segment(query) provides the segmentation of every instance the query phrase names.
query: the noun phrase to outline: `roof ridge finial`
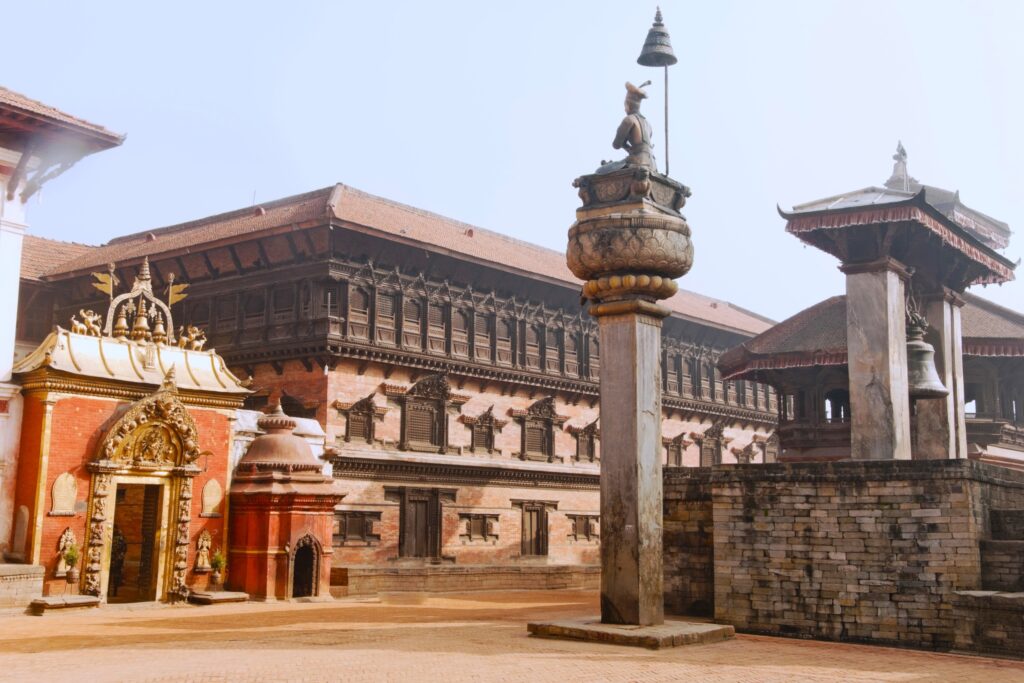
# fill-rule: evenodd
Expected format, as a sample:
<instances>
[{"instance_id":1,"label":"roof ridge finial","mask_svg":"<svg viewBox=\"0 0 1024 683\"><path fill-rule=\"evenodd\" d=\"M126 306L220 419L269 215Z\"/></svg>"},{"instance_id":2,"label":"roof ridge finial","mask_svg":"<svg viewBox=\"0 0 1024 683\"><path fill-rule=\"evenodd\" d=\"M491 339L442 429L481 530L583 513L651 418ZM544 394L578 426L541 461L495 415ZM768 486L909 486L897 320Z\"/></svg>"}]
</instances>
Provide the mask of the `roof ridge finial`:
<instances>
[{"instance_id":1,"label":"roof ridge finial","mask_svg":"<svg viewBox=\"0 0 1024 683\"><path fill-rule=\"evenodd\" d=\"M663 19L661 11L660 6L656 6L656 13L654 21L654 25L663 25Z\"/></svg>"},{"instance_id":2,"label":"roof ridge finial","mask_svg":"<svg viewBox=\"0 0 1024 683\"><path fill-rule=\"evenodd\" d=\"M907 152L903 145L901 140L898 140L896 151L892 158L894 162L893 172L889 179L885 182L885 187L895 190L906 192L916 191L919 187L919 183L909 175L907 162L908 156Z\"/></svg>"},{"instance_id":3,"label":"roof ridge finial","mask_svg":"<svg viewBox=\"0 0 1024 683\"><path fill-rule=\"evenodd\" d=\"M150 267L147 254L144 258L142 263L138 277L138 279L143 281L147 281L151 280Z\"/></svg>"}]
</instances>

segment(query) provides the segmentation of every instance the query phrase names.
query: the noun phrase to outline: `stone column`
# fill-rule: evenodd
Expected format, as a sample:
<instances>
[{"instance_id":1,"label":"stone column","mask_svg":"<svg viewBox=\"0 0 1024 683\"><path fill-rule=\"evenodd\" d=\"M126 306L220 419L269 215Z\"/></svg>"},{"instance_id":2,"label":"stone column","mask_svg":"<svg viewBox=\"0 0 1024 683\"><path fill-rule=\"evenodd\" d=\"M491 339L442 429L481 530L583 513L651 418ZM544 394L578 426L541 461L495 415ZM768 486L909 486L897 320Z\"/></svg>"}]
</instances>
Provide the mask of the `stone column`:
<instances>
[{"instance_id":1,"label":"stone column","mask_svg":"<svg viewBox=\"0 0 1024 683\"><path fill-rule=\"evenodd\" d=\"M924 316L928 321L930 329L925 339L935 348L935 365L940 379L949 392L944 399L919 399L916 403L917 426L914 459L954 459L967 457L966 427L965 423L961 311L964 300L953 291L947 289L942 292L927 298L924 303Z\"/></svg>"},{"instance_id":2,"label":"stone column","mask_svg":"<svg viewBox=\"0 0 1024 683\"><path fill-rule=\"evenodd\" d=\"M905 282L909 280L909 274L902 264L889 257L875 262L843 265L840 269L846 274L847 332L851 424L851 457L855 460L911 459L910 418L907 367Z\"/></svg>"},{"instance_id":3,"label":"stone column","mask_svg":"<svg viewBox=\"0 0 1024 683\"><path fill-rule=\"evenodd\" d=\"M595 306L591 312L598 317L602 352L600 391L602 446L601 503L601 610L603 623L651 625L663 623L662 499L661 390L661 336L662 318L667 311L653 304L634 301Z\"/></svg>"},{"instance_id":4,"label":"stone column","mask_svg":"<svg viewBox=\"0 0 1024 683\"><path fill-rule=\"evenodd\" d=\"M569 232L567 263L576 276L586 281L582 293L591 303L589 313L598 319L601 338L600 396L601 408L601 599L602 623L647 626L663 624L661 384L662 380L661 324L670 311L656 303L678 291L674 279L689 271L693 256L689 227L679 211L690 192L686 187L643 166L626 166L620 170L580 177L576 182L584 206L577 210L577 220Z\"/></svg>"}]
</instances>

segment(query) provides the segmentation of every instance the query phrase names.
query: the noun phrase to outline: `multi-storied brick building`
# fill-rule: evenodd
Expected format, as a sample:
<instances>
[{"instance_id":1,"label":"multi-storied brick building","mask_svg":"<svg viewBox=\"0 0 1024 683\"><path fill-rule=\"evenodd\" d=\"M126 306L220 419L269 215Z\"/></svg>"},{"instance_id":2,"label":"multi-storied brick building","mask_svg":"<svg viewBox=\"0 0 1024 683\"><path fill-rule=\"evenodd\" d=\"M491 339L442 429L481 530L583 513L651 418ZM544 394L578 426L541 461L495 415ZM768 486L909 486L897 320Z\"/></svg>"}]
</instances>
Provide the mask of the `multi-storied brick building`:
<instances>
[{"instance_id":1,"label":"multi-storied brick building","mask_svg":"<svg viewBox=\"0 0 1024 683\"><path fill-rule=\"evenodd\" d=\"M129 282L145 256L149 258L155 291L168 288L170 272L189 285L189 298L174 308L177 319L205 330L209 342L240 375L254 378L250 408L279 400L290 415L317 418L325 428L333 471L347 494L337 514L335 565L343 567L431 562L465 564L528 563L578 564L596 562L599 460L598 374L601 362L596 327L580 306L579 288L559 253L338 185L241 210L118 238L101 247L68 246L30 237L26 242L18 340L31 345L83 308L99 308L90 273L113 266L116 277ZM727 303L682 291L668 302L673 312L664 325L664 439L667 464L698 465L772 458L775 396L761 384L722 381L714 365L720 352L768 328L770 321Z\"/></svg>"}]
</instances>

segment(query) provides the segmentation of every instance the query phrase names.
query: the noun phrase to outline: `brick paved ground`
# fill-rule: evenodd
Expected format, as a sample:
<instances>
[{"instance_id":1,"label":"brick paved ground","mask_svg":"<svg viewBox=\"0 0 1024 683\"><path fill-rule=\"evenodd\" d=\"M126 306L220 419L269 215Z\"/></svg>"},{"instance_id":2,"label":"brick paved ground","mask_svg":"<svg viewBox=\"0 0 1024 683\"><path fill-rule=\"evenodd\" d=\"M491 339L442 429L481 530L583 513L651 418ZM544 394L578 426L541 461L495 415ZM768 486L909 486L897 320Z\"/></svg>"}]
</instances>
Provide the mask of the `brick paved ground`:
<instances>
[{"instance_id":1,"label":"brick paved ground","mask_svg":"<svg viewBox=\"0 0 1024 683\"><path fill-rule=\"evenodd\" d=\"M306 681L556 681L560 683L607 681L785 682L886 681L911 682L944 681L996 683L1024 681L1024 663L853 645L744 636L726 643L658 651L530 638L526 634L526 620L584 616L597 612L597 600L594 592L459 593L425 598L405 597L309 604L239 604L208 607L114 606L90 612L38 618L18 615L0 616L0 681Z\"/></svg>"}]
</instances>

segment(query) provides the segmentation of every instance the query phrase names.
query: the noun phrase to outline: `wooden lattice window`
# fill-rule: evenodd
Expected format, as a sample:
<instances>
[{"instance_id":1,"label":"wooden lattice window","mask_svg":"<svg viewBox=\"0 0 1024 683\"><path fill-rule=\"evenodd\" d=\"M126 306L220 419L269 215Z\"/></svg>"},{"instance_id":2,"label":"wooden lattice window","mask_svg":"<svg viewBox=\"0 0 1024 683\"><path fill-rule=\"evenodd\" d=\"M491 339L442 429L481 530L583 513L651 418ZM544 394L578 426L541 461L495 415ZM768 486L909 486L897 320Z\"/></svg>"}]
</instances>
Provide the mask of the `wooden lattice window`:
<instances>
[{"instance_id":1,"label":"wooden lattice window","mask_svg":"<svg viewBox=\"0 0 1024 683\"><path fill-rule=\"evenodd\" d=\"M396 344L397 327L398 297L397 293L383 292L378 292L377 297L376 322L376 333L377 341L382 344L392 346Z\"/></svg>"},{"instance_id":2,"label":"wooden lattice window","mask_svg":"<svg viewBox=\"0 0 1024 683\"><path fill-rule=\"evenodd\" d=\"M525 342L525 363L528 368L540 370L540 334L535 326L528 325L526 329Z\"/></svg>"},{"instance_id":3,"label":"wooden lattice window","mask_svg":"<svg viewBox=\"0 0 1024 683\"><path fill-rule=\"evenodd\" d=\"M535 402L525 411L514 411L513 415L521 424L521 458L530 460L553 461L555 454L555 440L554 435L555 427L564 423L567 418L556 413L553 397L546 397Z\"/></svg>"},{"instance_id":4,"label":"wooden lattice window","mask_svg":"<svg viewBox=\"0 0 1024 683\"><path fill-rule=\"evenodd\" d=\"M348 544L374 544L380 541L381 537L375 526L381 519L381 511L339 511L335 510L332 538L334 546L342 546Z\"/></svg>"},{"instance_id":5,"label":"wooden lattice window","mask_svg":"<svg viewBox=\"0 0 1024 683\"><path fill-rule=\"evenodd\" d=\"M598 419L582 428L569 428L576 440L576 460L586 462L592 462L597 460L597 443L599 436Z\"/></svg>"},{"instance_id":6,"label":"wooden lattice window","mask_svg":"<svg viewBox=\"0 0 1024 683\"><path fill-rule=\"evenodd\" d=\"M423 345L422 328L422 303L414 299L406 299L403 309L403 330L402 335L403 345L408 348L422 349Z\"/></svg>"},{"instance_id":7,"label":"wooden lattice window","mask_svg":"<svg viewBox=\"0 0 1024 683\"><path fill-rule=\"evenodd\" d=\"M282 286L273 290L272 295L272 302L273 318L274 322L282 322L290 320L295 317L295 306L296 288L293 286Z\"/></svg>"},{"instance_id":8,"label":"wooden lattice window","mask_svg":"<svg viewBox=\"0 0 1024 683\"><path fill-rule=\"evenodd\" d=\"M684 465L683 459L686 449L692 442L686 441L685 434L681 434L671 439L663 441L666 448L666 462L667 466L680 467Z\"/></svg>"},{"instance_id":9,"label":"wooden lattice window","mask_svg":"<svg viewBox=\"0 0 1024 683\"><path fill-rule=\"evenodd\" d=\"M504 318L497 319L496 342L496 363L503 365L511 365L513 361L512 354L512 348L513 326L512 322Z\"/></svg>"},{"instance_id":10,"label":"wooden lattice window","mask_svg":"<svg viewBox=\"0 0 1024 683\"><path fill-rule=\"evenodd\" d=\"M462 357L468 357L469 353L469 338L470 316L465 310L454 310L453 315L452 344L452 354Z\"/></svg>"},{"instance_id":11,"label":"wooden lattice window","mask_svg":"<svg viewBox=\"0 0 1024 683\"><path fill-rule=\"evenodd\" d=\"M349 332L350 336L363 339L367 339L369 330L369 305L370 299L368 293L361 288L351 288L349 295L348 315L349 317Z\"/></svg>"},{"instance_id":12,"label":"wooden lattice window","mask_svg":"<svg viewBox=\"0 0 1024 683\"><path fill-rule=\"evenodd\" d=\"M419 381L402 396L402 431L400 449L444 453L447 449L447 409L451 401L451 391L445 375L431 375Z\"/></svg>"},{"instance_id":13,"label":"wooden lattice window","mask_svg":"<svg viewBox=\"0 0 1024 683\"><path fill-rule=\"evenodd\" d=\"M595 541L599 539L599 516L595 515L579 514L569 514L567 516L571 523L571 530L569 537L573 540L578 542L583 541Z\"/></svg>"},{"instance_id":14,"label":"wooden lattice window","mask_svg":"<svg viewBox=\"0 0 1024 683\"><path fill-rule=\"evenodd\" d=\"M473 327L474 337L474 356L476 360L485 361L490 361L492 357L491 343L492 337L492 319L481 313L475 313Z\"/></svg>"},{"instance_id":15,"label":"wooden lattice window","mask_svg":"<svg viewBox=\"0 0 1024 683\"><path fill-rule=\"evenodd\" d=\"M372 416L364 413L350 413L347 419L345 441L359 440L371 442L372 438L371 432Z\"/></svg>"},{"instance_id":16,"label":"wooden lattice window","mask_svg":"<svg viewBox=\"0 0 1024 683\"><path fill-rule=\"evenodd\" d=\"M487 411L477 417L462 417L469 426L471 431L470 448L471 452L482 452L491 453L495 448L495 433L500 432L506 421L495 418L492 405Z\"/></svg>"},{"instance_id":17,"label":"wooden lattice window","mask_svg":"<svg viewBox=\"0 0 1024 683\"><path fill-rule=\"evenodd\" d=\"M465 543L494 542L498 540L498 530L499 516L494 514L462 513L460 517L460 539Z\"/></svg>"},{"instance_id":18,"label":"wooden lattice window","mask_svg":"<svg viewBox=\"0 0 1024 683\"><path fill-rule=\"evenodd\" d=\"M447 312L445 306L439 303L430 303L428 306L428 348L431 352L440 353L446 353L447 319Z\"/></svg>"},{"instance_id":19,"label":"wooden lattice window","mask_svg":"<svg viewBox=\"0 0 1024 683\"><path fill-rule=\"evenodd\" d=\"M679 377L677 356L670 353L666 353L664 359L664 366L663 370L664 380L664 390L668 393L679 394Z\"/></svg>"},{"instance_id":20,"label":"wooden lattice window","mask_svg":"<svg viewBox=\"0 0 1024 683\"><path fill-rule=\"evenodd\" d=\"M580 338L578 334L573 334L566 337L565 352L565 373L572 376L579 376Z\"/></svg>"},{"instance_id":21,"label":"wooden lattice window","mask_svg":"<svg viewBox=\"0 0 1024 683\"><path fill-rule=\"evenodd\" d=\"M251 292L245 297L244 312L244 324L246 328L258 327L264 325L266 304L265 295L261 292Z\"/></svg>"},{"instance_id":22,"label":"wooden lattice window","mask_svg":"<svg viewBox=\"0 0 1024 683\"><path fill-rule=\"evenodd\" d=\"M553 373L561 373L560 344L560 339L561 335L557 329L547 328L545 334L545 347L544 351L545 357L545 371Z\"/></svg>"},{"instance_id":23,"label":"wooden lattice window","mask_svg":"<svg viewBox=\"0 0 1024 683\"><path fill-rule=\"evenodd\" d=\"M414 444L436 447L440 445L437 427L437 406L427 401L411 401L406 404L409 440Z\"/></svg>"}]
</instances>

